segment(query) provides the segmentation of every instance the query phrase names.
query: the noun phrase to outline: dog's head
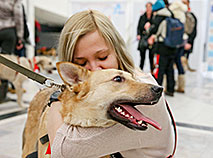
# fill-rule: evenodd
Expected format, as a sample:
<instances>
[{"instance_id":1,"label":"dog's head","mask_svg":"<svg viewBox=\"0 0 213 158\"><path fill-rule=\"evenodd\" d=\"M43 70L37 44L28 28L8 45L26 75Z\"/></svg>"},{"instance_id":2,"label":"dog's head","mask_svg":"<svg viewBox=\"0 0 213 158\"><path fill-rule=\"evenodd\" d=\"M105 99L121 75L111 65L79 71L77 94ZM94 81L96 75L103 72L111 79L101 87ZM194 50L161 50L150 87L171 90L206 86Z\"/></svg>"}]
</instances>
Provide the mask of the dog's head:
<instances>
[{"instance_id":1,"label":"dog's head","mask_svg":"<svg viewBox=\"0 0 213 158\"><path fill-rule=\"evenodd\" d=\"M107 127L112 125L118 122L132 129L146 130L148 128L148 124L151 125L157 129L161 129L160 125L156 122L145 116L134 107L137 105L153 105L158 102L158 101L161 96L163 88L158 86L153 85L139 82L129 73L119 70L113 69L109 69L94 71L92 72L80 66L67 62L60 62L56 64L60 76L66 85L67 87L63 93L58 97L62 103L62 108L61 113L63 118L66 123L78 126L87 127Z\"/></svg>"},{"instance_id":2,"label":"dog's head","mask_svg":"<svg viewBox=\"0 0 213 158\"><path fill-rule=\"evenodd\" d=\"M42 56L36 56L36 63L40 69L40 70L45 72L48 73L52 73L53 70L56 70L56 68L53 64L52 59L50 57Z\"/></svg>"}]
</instances>

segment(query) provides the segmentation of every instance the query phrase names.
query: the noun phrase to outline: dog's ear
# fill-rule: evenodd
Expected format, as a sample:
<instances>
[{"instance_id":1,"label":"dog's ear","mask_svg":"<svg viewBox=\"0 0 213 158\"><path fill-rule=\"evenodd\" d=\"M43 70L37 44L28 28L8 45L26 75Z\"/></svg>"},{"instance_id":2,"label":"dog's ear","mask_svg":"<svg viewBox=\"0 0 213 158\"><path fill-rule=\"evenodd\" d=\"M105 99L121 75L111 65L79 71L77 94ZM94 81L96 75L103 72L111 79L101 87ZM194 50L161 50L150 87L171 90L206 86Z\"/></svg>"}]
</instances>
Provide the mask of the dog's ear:
<instances>
[{"instance_id":1,"label":"dog's ear","mask_svg":"<svg viewBox=\"0 0 213 158\"><path fill-rule=\"evenodd\" d=\"M74 64L70 62L57 62L56 65L58 71L61 78L64 82L66 84L73 85L71 84L76 84L83 81L88 78L88 76L90 72L90 71L78 65Z\"/></svg>"}]
</instances>

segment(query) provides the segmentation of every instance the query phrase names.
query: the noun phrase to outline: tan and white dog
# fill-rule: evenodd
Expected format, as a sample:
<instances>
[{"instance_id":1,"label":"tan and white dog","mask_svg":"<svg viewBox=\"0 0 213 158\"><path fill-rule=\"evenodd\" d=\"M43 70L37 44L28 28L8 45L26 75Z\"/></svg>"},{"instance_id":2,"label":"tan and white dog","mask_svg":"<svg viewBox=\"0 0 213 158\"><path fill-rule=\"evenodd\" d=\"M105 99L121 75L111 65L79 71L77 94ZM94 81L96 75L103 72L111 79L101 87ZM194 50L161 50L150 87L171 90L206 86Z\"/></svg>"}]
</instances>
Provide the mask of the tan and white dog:
<instances>
[{"instance_id":1,"label":"tan and white dog","mask_svg":"<svg viewBox=\"0 0 213 158\"><path fill-rule=\"evenodd\" d=\"M36 65L40 70L42 72L52 73L53 70L56 70L55 66L53 64L51 59L47 57L43 56L36 56L32 59L28 59L24 57L19 57L12 55L3 55L3 54L1 55L10 60L11 60L16 63L23 66L28 69L32 70L36 69L35 68ZM27 77L19 73L12 69L11 69L4 65L0 63L0 79L8 80L8 81L12 82L16 90L17 100L18 105L21 107L23 107L22 97L24 92L24 90L22 86L23 82L27 79Z\"/></svg>"},{"instance_id":2,"label":"tan and white dog","mask_svg":"<svg viewBox=\"0 0 213 158\"><path fill-rule=\"evenodd\" d=\"M61 115L65 123L71 125L85 127L108 127L118 123L120 123L131 129L140 130L146 130L150 125L159 130L161 130L160 125L156 122L145 116L134 107L141 104L147 106L151 106L158 102L162 94L163 88L155 85L140 82L138 79L129 73L120 70L112 69L100 70L92 72L80 66L67 62L60 62L56 64L60 76L64 82L66 87L59 96L59 99L62 104ZM49 143L42 144L39 140L42 137L47 134L46 123L46 118L49 108L47 105L50 95L58 88L47 88L37 93L37 94L32 101L28 110L28 116L23 135L23 149L22 158L24 158L29 154L38 150L38 157L40 158L49 157L44 155Z\"/></svg>"}]
</instances>

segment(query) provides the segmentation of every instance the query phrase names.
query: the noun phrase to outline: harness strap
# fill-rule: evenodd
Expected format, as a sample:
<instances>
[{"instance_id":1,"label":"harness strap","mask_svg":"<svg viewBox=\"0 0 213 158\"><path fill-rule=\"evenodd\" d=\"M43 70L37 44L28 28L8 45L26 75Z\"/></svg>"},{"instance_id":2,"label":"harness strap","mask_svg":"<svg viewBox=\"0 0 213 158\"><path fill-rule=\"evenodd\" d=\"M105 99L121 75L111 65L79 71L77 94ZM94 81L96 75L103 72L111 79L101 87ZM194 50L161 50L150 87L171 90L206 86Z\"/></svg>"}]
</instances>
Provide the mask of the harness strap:
<instances>
[{"instance_id":1,"label":"harness strap","mask_svg":"<svg viewBox=\"0 0 213 158\"><path fill-rule=\"evenodd\" d=\"M43 145L48 142L49 142L49 138L47 133L46 135L45 135L42 137L40 139L41 144L43 144ZM45 155L47 155L51 154L51 150L50 143L49 143L45 153Z\"/></svg>"},{"instance_id":2,"label":"harness strap","mask_svg":"<svg viewBox=\"0 0 213 158\"><path fill-rule=\"evenodd\" d=\"M123 157L120 152L116 152L118 153L114 153L110 155L110 158L123 158Z\"/></svg>"},{"instance_id":3,"label":"harness strap","mask_svg":"<svg viewBox=\"0 0 213 158\"><path fill-rule=\"evenodd\" d=\"M44 134L44 136L40 138L40 142L43 144L47 143L48 141L49 143L49 138L47 133L45 136Z\"/></svg>"},{"instance_id":4,"label":"harness strap","mask_svg":"<svg viewBox=\"0 0 213 158\"><path fill-rule=\"evenodd\" d=\"M34 64L33 71L35 72L39 72L40 70L40 69L37 64L36 62L36 58L34 56L33 61L33 66Z\"/></svg>"},{"instance_id":5,"label":"harness strap","mask_svg":"<svg viewBox=\"0 0 213 158\"><path fill-rule=\"evenodd\" d=\"M38 151L36 151L26 156L26 158L38 158Z\"/></svg>"}]
</instances>

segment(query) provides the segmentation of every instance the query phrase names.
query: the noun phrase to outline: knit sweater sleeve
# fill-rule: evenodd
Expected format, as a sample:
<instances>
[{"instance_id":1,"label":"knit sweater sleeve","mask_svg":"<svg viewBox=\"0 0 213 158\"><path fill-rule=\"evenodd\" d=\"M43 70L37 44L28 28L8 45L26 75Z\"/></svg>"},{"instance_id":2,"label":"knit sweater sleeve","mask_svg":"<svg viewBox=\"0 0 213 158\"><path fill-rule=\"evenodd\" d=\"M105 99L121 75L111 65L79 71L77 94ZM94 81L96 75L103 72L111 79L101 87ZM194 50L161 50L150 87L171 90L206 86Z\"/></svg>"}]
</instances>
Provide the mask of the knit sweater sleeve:
<instances>
[{"instance_id":1,"label":"knit sweater sleeve","mask_svg":"<svg viewBox=\"0 0 213 158\"><path fill-rule=\"evenodd\" d=\"M171 123L166 110L163 97L157 105L151 107L149 106L139 106L137 107L142 113L158 122L162 127L162 131L159 131L150 126L147 131L142 131L132 130L120 124L117 124L111 127L105 128L88 128L74 127L69 125L63 124L58 130L54 139L51 150L52 151L51 158L96 158L111 154L116 152L120 152L124 157L143 158L167 157L171 152L173 142L171 128ZM148 83L156 83L148 79Z\"/></svg>"},{"instance_id":2,"label":"knit sweater sleeve","mask_svg":"<svg viewBox=\"0 0 213 158\"><path fill-rule=\"evenodd\" d=\"M14 6L13 10L14 16L15 21L16 31L18 38L22 40L23 39L24 31L24 26L23 21L24 23L23 14L22 5L21 0L16 0Z\"/></svg>"},{"instance_id":3,"label":"knit sweater sleeve","mask_svg":"<svg viewBox=\"0 0 213 158\"><path fill-rule=\"evenodd\" d=\"M135 135L132 139L126 138L128 139L124 139L128 136L132 137L131 136L136 131L133 131L122 126L123 125L118 124L112 127L106 128L82 128L69 126L65 124L63 124L61 128L57 131L57 135L54 141L52 148L52 158L59 158L63 157L76 158L76 157L81 158L96 158L113 153L120 151L124 151L136 148L139 146L139 141L137 141ZM124 144L123 146L121 145Z\"/></svg>"}]
</instances>

